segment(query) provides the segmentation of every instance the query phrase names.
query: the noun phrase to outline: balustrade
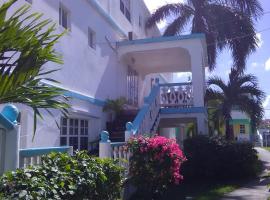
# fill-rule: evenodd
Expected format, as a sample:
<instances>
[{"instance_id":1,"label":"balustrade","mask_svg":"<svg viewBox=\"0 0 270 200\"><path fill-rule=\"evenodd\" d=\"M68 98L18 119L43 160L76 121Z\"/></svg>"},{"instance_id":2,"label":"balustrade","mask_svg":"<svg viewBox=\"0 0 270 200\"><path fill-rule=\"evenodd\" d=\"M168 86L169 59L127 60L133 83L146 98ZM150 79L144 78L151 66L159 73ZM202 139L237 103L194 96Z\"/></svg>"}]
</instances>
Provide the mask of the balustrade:
<instances>
[{"instance_id":1,"label":"balustrade","mask_svg":"<svg viewBox=\"0 0 270 200\"><path fill-rule=\"evenodd\" d=\"M192 83L173 83L171 84L161 84L160 87L160 106L163 107L182 107L184 108L193 106L193 97L194 99L193 92L193 88Z\"/></svg>"}]
</instances>

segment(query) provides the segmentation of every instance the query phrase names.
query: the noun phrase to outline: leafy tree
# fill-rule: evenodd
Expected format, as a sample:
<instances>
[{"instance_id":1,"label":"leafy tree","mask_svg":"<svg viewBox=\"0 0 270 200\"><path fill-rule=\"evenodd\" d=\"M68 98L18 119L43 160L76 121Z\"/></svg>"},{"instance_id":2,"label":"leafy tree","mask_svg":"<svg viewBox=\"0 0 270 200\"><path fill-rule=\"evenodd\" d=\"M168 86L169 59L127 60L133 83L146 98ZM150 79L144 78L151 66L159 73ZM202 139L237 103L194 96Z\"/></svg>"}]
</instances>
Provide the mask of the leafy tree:
<instances>
[{"instance_id":1,"label":"leafy tree","mask_svg":"<svg viewBox=\"0 0 270 200\"><path fill-rule=\"evenodd\" d=\"M206 37L209 67L212 71L215 67L217 53L225 48L229 48L231 51L235 66L238 66L242 71L245 67L245 62L248 55L256 50L258 39L257 39L253 21L258 19L262 14L263 10L258 0L186 0L183 4L182 2L165 5L156 10L148 20L145 27L152 27L157 23L168 18L172 21L167 27L164 33L164 36L180 35L187 26L191 26L190 29L191 33L204 33Z\"/></svg>"},{"instance_id":2,"label":"leafy tree","mask_svg":"<svg viewBox=\"0 0 270 200\"><path fill-rule=\"evenodd\" d=\"M226 137L229 139L233 139L234 134L230 127L231 113L232 109L236 107L241 111L245 113L249 116L251 120L252 130L254 131L259 124L264 114L264 110L262 105L265 95L263 91L261 91L258 85L258 81L256 77L250 74L244 74L234 69L232 69L229 75L229 79L226 84L221 78L217 77L213 77L208 80L208 88L206 92L206 101L217 100L219 103L216 108L215 112L215 116L220 117L225 121L226 133Z\"/></svg>"},{"instance_id":3,"label":"leafy tree","mask_svg":"<svg viewBox=\"0 0 270 200\"><path fill-rule=\"evenodd\" d=\"M49 62L53 62L58 64L62 64L61 57L57 54L53 48L55 44L63 34L54 34L55 28L55 24L52 25L51 20L40 20L43 14L35 13L30 14L29 11L30 7L26 5L23 6L16 11L9 17L7 17L7 12L10 7L15 4L17 0L11 0L2 4L0 8L0 104L11 103L18 103L26 105L32 108L34 113L34 134L36 130L37 117L43 118L40 109L45 109L51 116L52 114L49 109L60 109L65 115L67 112L68 105L62 89L42 84L42 80L56 82L56 81L46 77L57 70L46 70L44 65Z\"/></svg>"}]
</instances>

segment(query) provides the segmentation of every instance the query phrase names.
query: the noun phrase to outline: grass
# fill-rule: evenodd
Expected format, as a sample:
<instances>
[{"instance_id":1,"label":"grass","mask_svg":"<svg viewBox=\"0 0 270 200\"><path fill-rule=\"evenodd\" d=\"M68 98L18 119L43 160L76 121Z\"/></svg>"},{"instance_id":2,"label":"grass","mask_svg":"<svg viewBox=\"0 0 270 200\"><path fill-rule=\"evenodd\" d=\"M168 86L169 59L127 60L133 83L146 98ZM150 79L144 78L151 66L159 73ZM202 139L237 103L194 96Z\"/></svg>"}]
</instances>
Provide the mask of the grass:
<instances>
[{"instance_id":1,"label":"grass","mask_svg":"<svg viewBox=\"0 0 270 200\"><path fill-rule=\"evenodd\" d=\"M180 184L180 185L173 188L170 188L166 195L165 195L164 199L177 200L182 199L203 200L217 200L224 196L224 194L229 193L240 187L244 182L244 181L239 182L239 181L223 183L206 183L207 179L205 182L195 183L191 184L191 183L187 184L187 183Z\"/></svg>"},{"instance_id":2,"label":"grass","mask_svg":"<svg viewBox=\"0 0 270 200\"><path fill-rule=\"evenodd\" d=\"M270 151L270 147L263 147L264 149Z\"/></svg>"}]
</instances>

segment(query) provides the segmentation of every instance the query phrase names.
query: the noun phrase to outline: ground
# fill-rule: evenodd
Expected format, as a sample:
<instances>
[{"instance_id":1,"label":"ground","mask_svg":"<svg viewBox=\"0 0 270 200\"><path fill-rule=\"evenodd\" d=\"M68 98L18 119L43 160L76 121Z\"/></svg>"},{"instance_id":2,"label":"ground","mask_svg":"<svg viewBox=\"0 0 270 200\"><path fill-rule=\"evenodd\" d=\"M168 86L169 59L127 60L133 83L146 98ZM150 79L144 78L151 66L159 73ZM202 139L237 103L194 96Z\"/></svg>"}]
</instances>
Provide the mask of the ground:
<instances>
[{"instance_id":1,"label":"ground","mask_svg":"<svg viewBox=\"0 0 270 200\"><path fill-rule=\"evenodd\" d=\"M255 148L258 152L260 159L262 160L264 164L264 169L265 167L263 174L256 180L254 180L246 184L245 186L238 189L224 196L225 197L221 200L266 200L268 199L270 195L268 186L270 182L269 174L270 168L270 152L264 149L260 148Z\"/></svg>"}]
</instances>

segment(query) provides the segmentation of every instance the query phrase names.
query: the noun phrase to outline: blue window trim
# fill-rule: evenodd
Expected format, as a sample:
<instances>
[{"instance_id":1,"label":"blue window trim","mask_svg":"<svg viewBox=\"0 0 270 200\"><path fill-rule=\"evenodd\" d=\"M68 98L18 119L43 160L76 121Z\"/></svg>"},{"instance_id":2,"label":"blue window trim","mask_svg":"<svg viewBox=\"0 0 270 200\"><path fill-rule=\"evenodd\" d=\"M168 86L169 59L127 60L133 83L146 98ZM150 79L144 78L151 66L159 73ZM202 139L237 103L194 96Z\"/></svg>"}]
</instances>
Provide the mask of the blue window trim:
<instances>
[{"instance_id":1,"label":"blue window trim","mask_svg":"<svg viewBox=\"0 0 270 200\"><path fill-rule=\"evenodd\" d=\"M205 34L199 33L195 33L197 34L193 34L177 36L159 37L150 38L142 39L127 41L117 42L117 46L135 45L140 44L156 43L161 42L176 41L180 40L193 39L205 39Z\"/></svg>"}]
</instances>

